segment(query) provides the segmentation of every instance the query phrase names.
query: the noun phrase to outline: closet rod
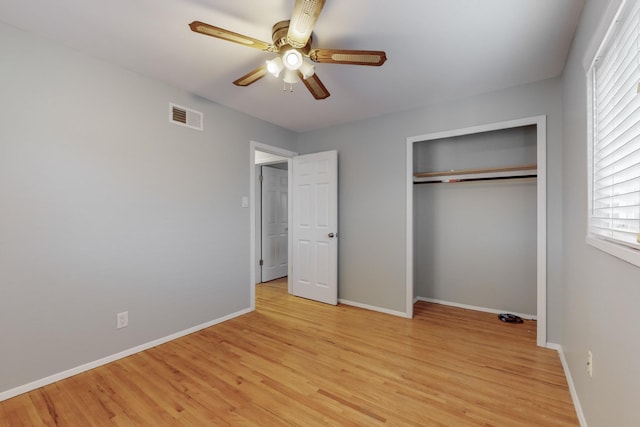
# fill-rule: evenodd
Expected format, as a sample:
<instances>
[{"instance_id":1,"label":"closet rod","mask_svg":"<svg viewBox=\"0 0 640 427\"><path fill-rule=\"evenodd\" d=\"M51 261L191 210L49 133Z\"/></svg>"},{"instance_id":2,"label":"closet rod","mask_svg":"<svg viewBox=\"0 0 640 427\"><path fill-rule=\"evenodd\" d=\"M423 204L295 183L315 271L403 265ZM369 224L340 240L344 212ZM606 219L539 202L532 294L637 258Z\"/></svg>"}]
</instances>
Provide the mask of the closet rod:
<instances>
[{"instance_id":1,"label":"closet rod","mask_svg":"<svg viewBox=\"0 0 640 427\"><path fill-rule=\"evenodd\" d=\"M507 179L519 177L529 177L537 175L537 164L527 164L523 165L491 168L457 170L417 173L414 174L414 183L429 182L452 182L476 180L497 179Z\"/></svg>"},{"instance_id":2,"label":"closet rod","mask_svg":"<svg viewBox=\"0 0 640 427\"><path fill-rule=\"evenodd\" d=\"M520 179L524 179L537 178L537 174L530 174L528 175L505 176L489 177L465 178L454 178L437 180L433 180L419 181L421 180L414 181L414 185L417 184L431 184L454 183L470 182L487 181L509 180Z\"/></svg>"}]
</instances>

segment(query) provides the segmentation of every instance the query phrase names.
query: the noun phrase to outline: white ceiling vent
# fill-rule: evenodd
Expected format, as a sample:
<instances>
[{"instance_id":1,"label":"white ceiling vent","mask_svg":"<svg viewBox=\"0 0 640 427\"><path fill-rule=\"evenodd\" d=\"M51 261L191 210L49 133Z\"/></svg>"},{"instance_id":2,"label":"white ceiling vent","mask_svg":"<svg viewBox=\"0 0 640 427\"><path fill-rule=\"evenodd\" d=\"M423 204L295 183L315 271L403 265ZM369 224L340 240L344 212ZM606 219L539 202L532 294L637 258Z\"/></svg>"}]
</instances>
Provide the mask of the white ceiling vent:
<instances>
[{"instance_id":1,"label":"white ceiling vent","mask_svg":"<svg viewBox=\"0 0 640 427\"><path fill-rule=\"evenodd\" d=\"M202 131L203 129L203 113L184 107L171 103L170 104L169 119L170 123L188 127L194 129Z\"/></svg>"}]
</instances>

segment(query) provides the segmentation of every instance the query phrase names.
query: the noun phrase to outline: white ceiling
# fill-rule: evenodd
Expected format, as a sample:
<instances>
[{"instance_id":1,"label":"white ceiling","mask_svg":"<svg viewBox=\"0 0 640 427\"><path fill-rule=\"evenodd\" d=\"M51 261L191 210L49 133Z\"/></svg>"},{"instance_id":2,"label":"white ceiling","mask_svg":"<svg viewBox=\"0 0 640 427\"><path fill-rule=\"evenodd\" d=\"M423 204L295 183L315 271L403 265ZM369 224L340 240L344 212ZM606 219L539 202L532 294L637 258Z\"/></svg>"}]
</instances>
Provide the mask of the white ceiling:
<instances>
[{"instance_id":1,"label":"white ceiling","mask_svg":"<svg viewBox=\"0 0 640 427\"><path fill-rule=\"evenodd\" d=\"M18 0L0 2L0 20L11 25L54 40L88 54L171 84L218 103L295 131L304 131L442 102L554 77L561 75L584 0L328 0L315 27L313 47L347 49L385 50L389 60L381 67L316 64L316 72L332 95L326 100L316 101L302 84L297 84L292 93L282 91L282 82L268 76L246 88L234 86L232 82L274 55L192 32L187 25L195 19L271 43L271 28L274 23L290 18L294 0L107 0Z\"/></svg>"}]
</instances>

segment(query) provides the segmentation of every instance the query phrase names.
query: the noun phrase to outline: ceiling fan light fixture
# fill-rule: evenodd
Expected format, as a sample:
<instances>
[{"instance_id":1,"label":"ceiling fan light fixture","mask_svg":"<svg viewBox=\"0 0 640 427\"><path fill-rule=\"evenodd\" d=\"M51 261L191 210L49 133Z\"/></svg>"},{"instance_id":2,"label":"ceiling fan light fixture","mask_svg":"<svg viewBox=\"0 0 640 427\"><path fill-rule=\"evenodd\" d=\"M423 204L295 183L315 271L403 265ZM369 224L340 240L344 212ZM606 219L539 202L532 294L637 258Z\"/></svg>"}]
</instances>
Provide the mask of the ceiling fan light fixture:
<instances>
[{"instance_id":1,"label":"ceiling fan light fixture","mask_svg":"<svg viewBox=\"0 0 640 427\"><path fill-rule=\"evenodd\" d=\"M303 59L301 54L298 50L294 49L289 49L283 53L282 58L284 65L288 70L292 70L294 71L299 69L303 63Z\"/></svg>"},{"instance_id":2,"label":"ceiling fan light fixture","mask_svg":"<svg viewBox=\"0 0 640 427\"><path fill-rule=\"evenodd\" d=\"M280 74L281 72L284 68L284 64L281 57L276 57L275 59L266 61L267 67L268 72L270 73L277 78Z\"/></svg>"},{"instance_id":3,"label":"ceiling fan light fixture","mask_svg":"<svg viewBox=\"0 0 640 427\"><path fill-rule=\"evenodd\" d=\"M314 75L315 73L315 66L313 65L307 61L303 61L301 65L299 70L305 80Z\"/></svg>"},{"instance_id":4,"label":"ceiling fan light fixture","mask_svg":"<svg viewBox=\"0 0 640 427\"><path fill-rule=\"evenodd\" d=\"M288 84L292 85L300 81L300 79L298 76L297 72L294 70L286 69L284 74L283 81Z\"/></svg>"}]
</instances>

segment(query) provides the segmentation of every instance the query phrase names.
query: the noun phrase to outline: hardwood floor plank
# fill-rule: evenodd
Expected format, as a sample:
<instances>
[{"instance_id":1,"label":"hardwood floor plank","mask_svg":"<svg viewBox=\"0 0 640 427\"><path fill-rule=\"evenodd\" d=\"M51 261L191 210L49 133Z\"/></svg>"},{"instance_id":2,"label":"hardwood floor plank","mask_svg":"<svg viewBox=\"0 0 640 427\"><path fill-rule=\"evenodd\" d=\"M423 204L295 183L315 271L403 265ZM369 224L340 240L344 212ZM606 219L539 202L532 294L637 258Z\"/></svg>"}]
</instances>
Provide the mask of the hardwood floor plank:
<instances>
[{"instance_id":1,"label":"hardwood floor plank","mask_svg":"<svg viewBox=\"0 0 640 427\"><path fill-rule=\"evenodd\" d=\"M193 334L0 403L0 425L17 426L325 426L578 426L578 422L557 352L536 347L535 321L515 325L501 323L495 315L422 302L416 303L414 319L406 319L342 305L330 306L287 295L285 280L256 286L256 311Z\"/></svg>"}]
</instances>

